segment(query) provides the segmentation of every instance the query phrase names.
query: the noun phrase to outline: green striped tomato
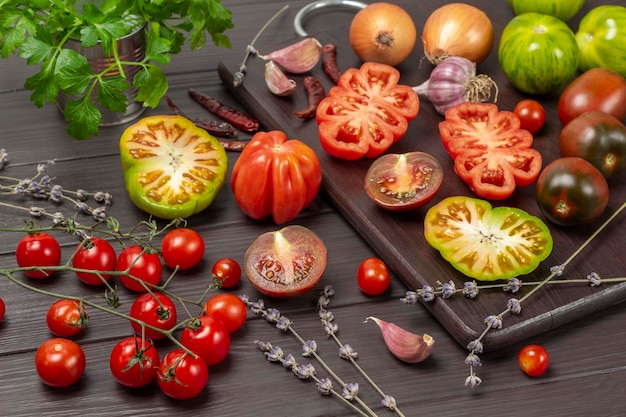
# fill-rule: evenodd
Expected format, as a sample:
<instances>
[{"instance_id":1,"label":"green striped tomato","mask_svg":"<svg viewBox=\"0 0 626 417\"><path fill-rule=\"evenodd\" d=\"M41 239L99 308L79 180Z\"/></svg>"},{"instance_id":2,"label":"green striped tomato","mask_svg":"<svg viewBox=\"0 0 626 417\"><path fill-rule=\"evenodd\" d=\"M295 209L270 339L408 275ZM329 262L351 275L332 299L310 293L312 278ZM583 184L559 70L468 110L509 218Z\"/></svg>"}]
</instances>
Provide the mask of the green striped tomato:
<instances>
[{"instance_id":1,"label":"green striped tomato","mask_svg":"<svg viewBox=\"0 0 626 417\"><path fill-rule=\"evenodd\" d=\"M579 70L584 71L597 67L609 68L626 78L626 7L614 5L603 5L590 10L581 21L576 36L580 51Z\"/></svg>"},{"instance_id":2,"label":"green striped tomato","mask_svg":"<svg viewBox=\"0 0 626 417\"><path fill-rule=\"evenodd\" d=\"M582 7L584 3L584 0L507 0L516 15L531 12L540 13L554 16L563 21L566 21L572 18Z\"/></svg>"},{"instance_id":3,"label":"green striped tomato","mask_svg":"<svg viewBox=\"0 0 626 417\"><path fill-rule=\"evenodd\" d=\"M498 57L501 68L513 86L524 93L535 94L544 94L555 90L562 86L574 76L578 68L579 51L575 36L567 24L553 16L536 13L526 13L515 17L505 26L501 36L498 53Z\"/></svg>"}]
</instances>

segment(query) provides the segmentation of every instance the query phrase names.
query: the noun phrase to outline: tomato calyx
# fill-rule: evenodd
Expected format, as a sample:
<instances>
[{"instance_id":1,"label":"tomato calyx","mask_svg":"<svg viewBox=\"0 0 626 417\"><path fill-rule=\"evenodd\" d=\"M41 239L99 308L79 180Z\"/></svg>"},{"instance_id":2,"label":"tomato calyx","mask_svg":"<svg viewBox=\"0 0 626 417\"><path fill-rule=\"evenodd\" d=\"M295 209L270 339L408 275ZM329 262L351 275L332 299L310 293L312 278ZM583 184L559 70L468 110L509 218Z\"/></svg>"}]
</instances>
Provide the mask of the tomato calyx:
<instances>
[{"instance_id":1,"label":"tomato calyx","mask_svg":"<svg viewBox=\"0 0 626 417\"><path fill-rule=\"evenodd\" d=\"M135 347L135 351L134 355L130 358L127 365L123 368L122 372L126 372L138 365L140 374L143 374L145 367L146 362L150 363L151 358L146 355L146 352L154 346L151 341L147 340L144 341L144 348L140 348L138 340L142 340L139 336L134 338Z\"/></svg>"}]
</instances>

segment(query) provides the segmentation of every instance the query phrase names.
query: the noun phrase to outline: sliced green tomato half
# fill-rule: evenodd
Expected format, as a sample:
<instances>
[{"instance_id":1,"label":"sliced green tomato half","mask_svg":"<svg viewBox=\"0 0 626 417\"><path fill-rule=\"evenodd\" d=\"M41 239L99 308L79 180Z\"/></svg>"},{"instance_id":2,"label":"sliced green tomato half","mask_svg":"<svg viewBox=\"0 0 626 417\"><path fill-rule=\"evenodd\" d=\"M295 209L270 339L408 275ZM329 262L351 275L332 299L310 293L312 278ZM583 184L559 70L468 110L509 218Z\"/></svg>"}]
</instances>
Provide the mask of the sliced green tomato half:
<instances>
[{"instance_id":1,"label":"sliced green tomato half","mask_svg":"<svg viewBox=\"0 0 626 417\"><path fill-rule=\"evenodd\" d=\"M506 207L492 208L491 204L484 200L461 196L454 196L443 200L428 210L425 218L424 233L427 241L433 247L455 268L467 276L481 281L491 281L510 278L527 274L533 271L552 251L553 241L548 227L538 218L518 208Z\"/></svg>"},{"instance_id":2,"label":"sliced green tomato half","mask_svg":"<svg viewBox=\"0 0 626 417\"><path fill-rule=\"evenodd\" d=\"M228 164L226 152L218 140L186 118L179 116L164 115L145 117L126 129L120 140L120 151L122 167L125 174L126 187L130 198L138 208L156 217L163 219L186 218L207 208L221 189L225 179Z\"/></svg>"}]
</instances>

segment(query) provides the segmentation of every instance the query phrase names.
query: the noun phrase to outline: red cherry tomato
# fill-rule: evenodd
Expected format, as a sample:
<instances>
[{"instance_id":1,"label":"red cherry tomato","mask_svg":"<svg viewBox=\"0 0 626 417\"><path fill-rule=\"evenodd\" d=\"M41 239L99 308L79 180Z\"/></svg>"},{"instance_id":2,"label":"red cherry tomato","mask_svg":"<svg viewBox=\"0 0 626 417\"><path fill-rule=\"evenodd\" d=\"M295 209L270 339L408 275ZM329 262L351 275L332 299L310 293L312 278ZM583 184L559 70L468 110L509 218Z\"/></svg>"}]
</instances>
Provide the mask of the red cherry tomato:
<instances>
[{"instance_id":1,"label":"red cherry tomato","mask_svg":"<svg viewBox=\"0 0 626 417\"><path fill-rule=\"evenodd\" d=\"M126 271L130 266L129 274L134 277L148 284L154 285L158 285L160 281L162 272L162 267L160 259L157 254L144 252L141 246L134 245L125 248L120 254L118 258L116 267L117 271ZM129 289L136 292L146 292L145 287L139 282L127 275L120 275L120 282Z\"/></svg>"},{"instance_id":2,"label":"red cherry tomato","mask_svg":"<svg viewBox=\"0 0 626 417\"><path fill-rule=\"evenodd\" d=\"M230 335L226 326L220 321L212 317L204 315L199 317L196 324L197 328L186 327L183 331L180 338L181 344L202 358L207 366L215 365L225 359L229 352L230 348Z\"/></svg>"},{"instance_id":3,"label":"red cherry tomato","mask_svg":"<svg viewBox=\"0 0 626 417\"><path fill-rule=\"evenodd\" d=\"M213 264L212 271L213 276L221 281L221 288L231 288L237 285L241 279L242 271L241 267L237 261L231 258L220 258Z\"/></svg>"},{"instance_id":4,"label":"red cherry tomato","mask_svg":"<svg viewBox=\"0 0 626 417\"><path fill-rule=\"evenodd\" d=\"M200 356L195 357L187 353L182 349L176 349L167 353L160 363L157 375L158 385L165 394L174 399L183 400L194 398L204 390L207 384L209 376L208 368Z\"/></svg>"},{"instance_id":5,"label":"red cherry tomato","mask_svg":"<svg viewBox=\"0 0 626 417\"><path fill-rule=\"evenodd\" d=\"M80 269L84 269L103 272L115 270L117 259L117 255L112 245L107 241L101 238L94 237L90 239L89 247L82 243L79 244L72 260L72 267ZM90 285L100 285L109 280L111 276L110 274L101 274L82 272L76 272L76 274L81 281Z\"/></svg>"},{"instance_id":6,"label":"red cherry tomato","mask_svg":"<svg viewBox=\"0 0 626 417\"><path fill-rule=\"evenodd\" d=\"M6 312L6 308L5 303L1 297L0 300L0 322L3 320Z\"/></svg>"},{"instance_id":7,"label":"red cherry tomato","mask_svg":"<svg viewBox=\"0 0 626 417\"><path fill-rule=\"evenodd\" d=\"M62 337L70 337L80 332L83 328L87 326L88 316L84 307L80 302L68 299L60 299L51 305L47 312L46 319L47 324L50 330L55 336Z\"/></svg>"},{"instance_id":8,"label":"red cherry tomato","mask_svg":"<svg viewBox=\"0 0 626 417\"><path fill-rule=\"evenodd\" d=\"M532 133L539 131L544 125L546 117L545 110L539 102L531 99L524 99L516 105L513 112L519 117L521 129L525 129Z\"/></svg>"},{"instance_id":9,"label":"red cherry tomato","mask_svg":"<svg viewBox=\"0 0 626 417\"><path fill-rule=\"evenodd\" d=\"M167 295L156 292L141 294L133 303L130 310L130 316L135 319L140 320L149 325L164 330L169 330L175 326L177 322L177 311L174 303ZM165 338L164 334L152 329L145 328L145 338L155 340ZM142 333L141 324L131 321L131 325L135 333L140 336Z\"/></svg>"},{"instance_id":10,"label":"red cherry tomato","mask_svg":"<svg viewBox=\"0 0 626 417\"><path fill-rule=\"evenodd\" d=\"M24 236L19 242L16 249L16 259L19 267L41 267L41 270L28 270L23 272L28 276L34 278L46 278L54 272L44 268L47 266L59 266L61 258L61 249L57 240L51 235L44 233L36 233Z\"/></svg>"},{"instance_id":11,"label":"red cherry tomato","mask_svg":"<svg viewBox=\"0 0 626 417\"><path fill-rule=\"evenodd\" d=\"M203 314L214 318L222 322L228 330L231 333L240 328L245 323L247 315L247 307L243 301L236 295L228 293L222 293L209 298L206 302L203 309Z\"/></svg>"},{"instance_id":12,"label":"red cherry tomato","mask_svg":"<svg viewBox=\"0 0 626 417\"><path fill-rule=\"evenodd\" d=\"M135 388L147 385L155 379L160 361L158 351L150 341L144 339L143 344L141 337L135 336L130 336L119 341L112 350L110 356L109 364L111 372L115 379L122 385Z\"/></svg>"},{"instance_id":13,"label":"red cherry tomato","mask_svg":"<svg viewBox=\"0 0 626 417\"><path fill-rule=\"evenodd\" d=\"M527 375L534 377L542 375L547 370L550 361L548 353L544 347L536 344L531 344L523 347L520 351L518 355L519 366Z\"/></svg>"},{"instance_id":14,"label":"red cherry tomato","mask_svg":"<svg viewBox=\"0 0 626 417\"><path fill-rule=\"evenodd\" d=\"M390 273L385 263L380 258L366 258L359 266L357 270L357 282L361 291L369 295L379 295L386 291L390 283Z\"/></svg>"},{"instance_id":15,"label":"red cherry tomato","mask_svg":"<svg viewBox=\"0 0 626 417\"><path fill-rule=\"evenodd\" d=\"M58 387L67 387L75 383L81 377L84 372L86 364L85 354L80 346L75 342L71 340L62 338L52 338L42 343L35 354L35 363L36 371L42 381L49 386Z\"/></svg>"},{"instance_id":16,"label":"red cherry tomato","mask_svg":"<svg viewBox=\"0 0 626 417\"><path fill-rule=\"evenodd\" d=\"M197 265L203 258L205 249L205 243L202 237L196 231L186 228L180 228L172 230L165 235L162 242L162 257L165 264L169 267L173 269L177 267L181 270L185 270L190 269Z\"/></svg>"}]
</instances>

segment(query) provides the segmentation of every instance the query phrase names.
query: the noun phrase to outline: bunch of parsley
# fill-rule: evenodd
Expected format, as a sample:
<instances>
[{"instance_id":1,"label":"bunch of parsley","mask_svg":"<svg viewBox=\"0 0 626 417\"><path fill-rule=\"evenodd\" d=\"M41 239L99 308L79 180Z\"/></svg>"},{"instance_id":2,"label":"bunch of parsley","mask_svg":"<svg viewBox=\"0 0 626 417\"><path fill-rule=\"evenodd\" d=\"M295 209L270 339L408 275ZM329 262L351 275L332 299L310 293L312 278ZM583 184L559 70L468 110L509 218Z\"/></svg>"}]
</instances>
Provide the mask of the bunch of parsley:
<instances>
[{"instance_id":1,"label":"bunch of parsley","mask_svg":"<svg viewBox=\"0 0 626 417\"><path fill-rule=\"evenodd\" d=\"M168 83L162 67L170 61L171 55L179 52L187 41L192 50L202 49L209 34L215 46L231 48L230 40L223 32L233 27L231 12L221 4L221 0L36 0L28 1L0 0L0 55L5 59L14 53L27 60L28 65L40 65L40 71L26 79L25 88L32 90L31 101L39 108L47 102L56 103L60 89L76 98L68 102L65 108L65 116L69 124L66 132L76 139L85 139L98 134L103 115L92 101L92 91L97 88L97 101L104 108L121 113L126 111L126 96L122 93L132 86L138 90L136 100L151 108L156 107L168 90ZM117 49L116 39L127 35L145 25L146 41L145 58L139 62L127 62L120 59ZM114 57L112 64L101 72L94 73L86 58L73 50L63 47L71 38L79 39L85 49L100 43L105 52ZM142 67L132 80L126 78L123 67L129 65Z\"/></svg>"}]
</instances>

